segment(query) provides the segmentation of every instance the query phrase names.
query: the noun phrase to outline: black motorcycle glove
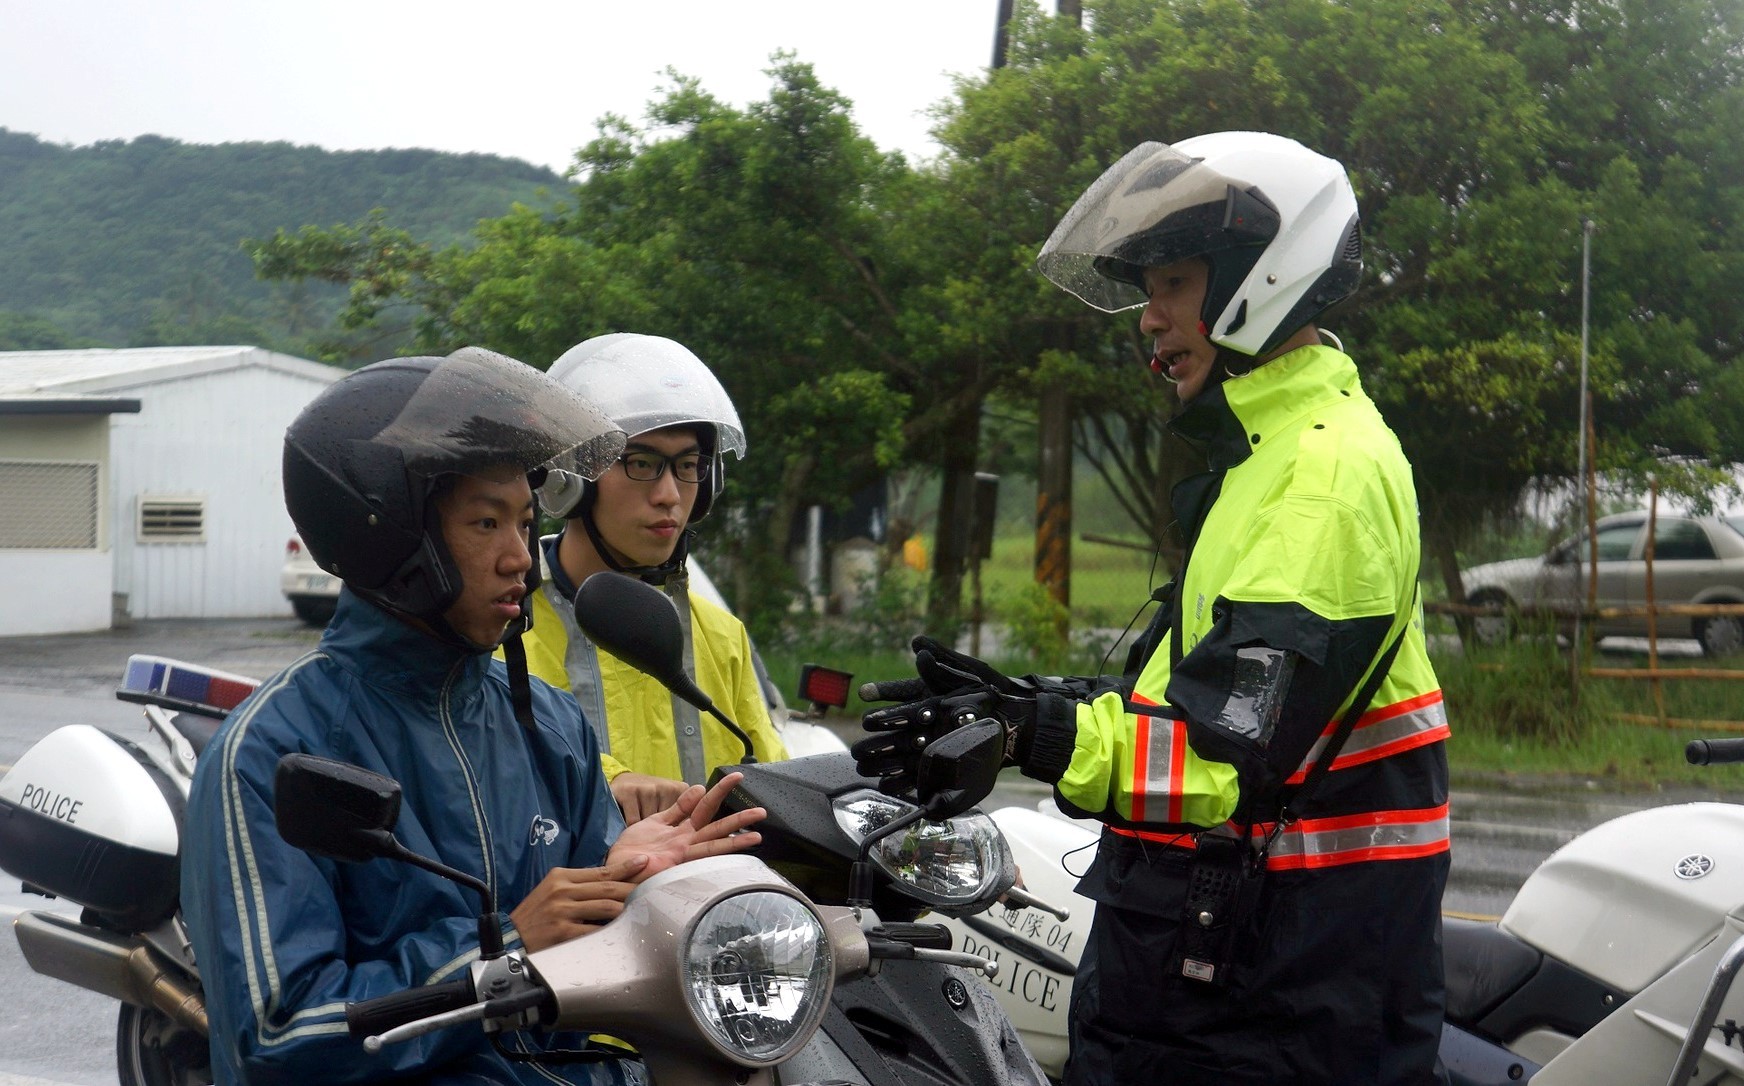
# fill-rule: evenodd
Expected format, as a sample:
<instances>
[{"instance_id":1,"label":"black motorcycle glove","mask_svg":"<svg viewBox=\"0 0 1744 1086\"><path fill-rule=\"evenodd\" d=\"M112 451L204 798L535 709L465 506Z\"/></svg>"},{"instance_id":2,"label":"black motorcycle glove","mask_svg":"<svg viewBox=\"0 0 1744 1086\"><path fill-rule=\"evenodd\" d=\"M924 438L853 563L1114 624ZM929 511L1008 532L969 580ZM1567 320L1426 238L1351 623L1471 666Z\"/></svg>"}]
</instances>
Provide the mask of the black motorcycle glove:
<instances>
[{"instance_id":1,"label":"black motorcycle glove","mask_svg":"<svg viewBox=\"0 0 1744 1086\"><path fill-rule=\"evenodd\" d=\"M862 719L863 728L874 734L852 745L859 774L879 778L880 791L897 796L913 789L920 754L933 740L976 719L994 718L1007 730L1004 764L1022 766L1026 774L1056 781L1070 759L1074 731L1072 703L1061 695L1046 691L1034 679L1008 677L976 658L960 654L923 635L913 642L918 678L864 684L860 693L864 701L901 700L902 704L867 712ZM1043 764L1037 765L1038 720L1045 721L1039 746Z\"/></svg>"}]
</instances>

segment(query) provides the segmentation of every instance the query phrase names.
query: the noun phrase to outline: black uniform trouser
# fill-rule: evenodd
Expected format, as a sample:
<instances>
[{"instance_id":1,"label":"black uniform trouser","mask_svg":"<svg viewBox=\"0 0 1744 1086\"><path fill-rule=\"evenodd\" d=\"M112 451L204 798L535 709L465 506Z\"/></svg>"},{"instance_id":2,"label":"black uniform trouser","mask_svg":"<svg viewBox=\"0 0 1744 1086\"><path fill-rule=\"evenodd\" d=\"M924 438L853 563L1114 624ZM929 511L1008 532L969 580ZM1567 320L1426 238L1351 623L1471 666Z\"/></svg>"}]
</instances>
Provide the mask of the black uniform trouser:
<instances>
[{"instance_id":1,"label":"black uniform trouser","mask_svg":"<svg viewBox=\"0 0 1744 1086\"><path fill-rule=\"evenodd\" d=\"M1191 853L1105 833L1096 863L1079 890L1100 902L1074 984L1070 1020L1070 1054L1065 1074L1066 1086L1125 1086L1131 1084L1246 1086L1437 1086L1446 1082L1437 1058L1443 1011L1440 905L1450 858L1446 852L1422 859L1360 863L1314 871L1270 872L1261 898L1258 934L1223 988L1171 974Z\"/></svg>"}]
</instances>

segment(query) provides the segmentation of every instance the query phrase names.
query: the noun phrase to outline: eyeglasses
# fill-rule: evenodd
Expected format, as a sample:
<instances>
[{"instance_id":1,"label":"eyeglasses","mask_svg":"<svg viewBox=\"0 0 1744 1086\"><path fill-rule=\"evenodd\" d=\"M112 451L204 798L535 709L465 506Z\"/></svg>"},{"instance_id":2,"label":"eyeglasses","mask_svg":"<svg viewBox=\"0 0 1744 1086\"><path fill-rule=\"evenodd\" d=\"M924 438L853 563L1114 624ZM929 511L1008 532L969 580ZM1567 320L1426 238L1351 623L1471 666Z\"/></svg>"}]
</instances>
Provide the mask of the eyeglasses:
<instances>
[{"instance_id":1,"label":"eyeglasses","mask_svg":"<svg viewBox=\"0 0 1744 1086\"><path fill-rule=\"evenodd\" d=\"M670 464L674 476L679 482L699 485L708 474L712 465L712 457L695 451L666 456L650 451L637 450L624 453L618 457L618 461L623 467L626 476L633 481L652 482L660 478Z\"/></svg>"}]
</instances>

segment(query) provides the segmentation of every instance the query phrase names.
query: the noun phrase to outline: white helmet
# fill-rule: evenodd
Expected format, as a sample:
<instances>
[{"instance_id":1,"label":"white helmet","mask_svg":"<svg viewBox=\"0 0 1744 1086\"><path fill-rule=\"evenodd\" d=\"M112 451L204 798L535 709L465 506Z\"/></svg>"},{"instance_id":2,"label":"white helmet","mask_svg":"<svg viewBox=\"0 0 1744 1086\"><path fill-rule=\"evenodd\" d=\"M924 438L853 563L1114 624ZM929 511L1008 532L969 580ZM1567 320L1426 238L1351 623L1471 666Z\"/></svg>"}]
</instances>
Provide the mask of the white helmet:
<instances>
[{"instance_id":1,"label":"white helmet","mask_svg":"<svg viewBox=\"0 0 1744 1086\"><path fill-rule=\"evenodd\" d=\"M632 333L613 333L588 339L565 352L548 370L550 376L582 396L630 437L671 426L696 426L702 433L703 452L712 460L708 480L701 485L689 519L692 524L704 518L724 484L723 456L728 452L743 459L746 444L740 419L727 393L710 370L695 354L670 338ZM554 516L569 517L582 505L587 479L554 463L540 492L541 504Z\"/></svg>"},{"instance_id":2,"label":"white helmet","mask_svg":"<svg viewBox=\"0 0 1744 1086\"><path fill-rule=\"evenodd\" d=\"M1258 132L1222 132L1195 137L1172 145L1147 141L1126 154L1087 189L1052 232L1036 261L1046 278L1098 309L1113 312L1144 305L1143 270L1204 256L1211 268L1202 315L1208 337L1217 345L1250 356L1264 355L1355 289L1361 276L1361 241L1356 200L1342 165L1288 138Z\"/></svg>"}]
</instances>

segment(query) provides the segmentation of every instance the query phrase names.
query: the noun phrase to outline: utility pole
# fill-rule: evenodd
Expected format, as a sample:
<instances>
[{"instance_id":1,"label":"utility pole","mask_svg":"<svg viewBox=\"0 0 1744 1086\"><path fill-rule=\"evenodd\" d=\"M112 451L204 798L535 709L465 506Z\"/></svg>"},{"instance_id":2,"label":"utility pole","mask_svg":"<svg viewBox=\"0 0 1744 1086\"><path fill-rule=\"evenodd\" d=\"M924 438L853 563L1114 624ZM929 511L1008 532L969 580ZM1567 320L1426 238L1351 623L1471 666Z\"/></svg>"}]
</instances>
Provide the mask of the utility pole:
<instances>
[{"instance_id":1,"label":"utility pole","mask_svg":"<svg viewBox=\"0 0 1744 1086\"><path fill-rule=\"evenodd\" d=\"M1014 0L998 0L995 41L992 57L991 68L997 70L1005 67L1009 32L1009 25L1013 14Z\"/></svg>"},{"instance_id":2,"label":"utility pole","mask_svg":"<svg viewBox=\"0 0 1744 1086\"><path fill-rule=\"evenodd\" d=\"M1596 568L1597 560L1595 479L1590 458L1594 436L1589 391L1590 256L1594 223L1592 219L1583 217L1581 222L1583 238L1582 257L1580 374L1579 383L1579 417L1578 458L1579 486L1585 500L1585 516L1588 551L1585 603L1577 615L1571 648L1571 689L1574 699L1578 702L1580 666L1587 655L1589 632L1584 628L1584 613L1596 607Z\"/></svg>"},{"instance_id":3,"label":"utility pole","mask_svg":"<svg viewBox=\"0 0 1744 1086\"><path fill-rule=\"evenodd\" d=\"M1034 578L1067 615L1070 605L1073 460L1072 434L1074 405L1070 387L1062 380L1050 379L1039 389L1038 422L1038 478ZM1058 0L1057 15L1082 25L1081 0ZM1008 14L1011 0L1001 0L1001 11ZM1003 45L1005 33L1002 25L1000 40Z\"/></svg>"}]
</instances>

